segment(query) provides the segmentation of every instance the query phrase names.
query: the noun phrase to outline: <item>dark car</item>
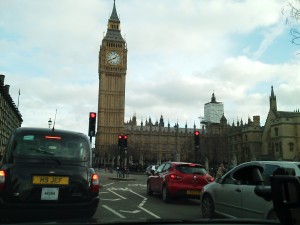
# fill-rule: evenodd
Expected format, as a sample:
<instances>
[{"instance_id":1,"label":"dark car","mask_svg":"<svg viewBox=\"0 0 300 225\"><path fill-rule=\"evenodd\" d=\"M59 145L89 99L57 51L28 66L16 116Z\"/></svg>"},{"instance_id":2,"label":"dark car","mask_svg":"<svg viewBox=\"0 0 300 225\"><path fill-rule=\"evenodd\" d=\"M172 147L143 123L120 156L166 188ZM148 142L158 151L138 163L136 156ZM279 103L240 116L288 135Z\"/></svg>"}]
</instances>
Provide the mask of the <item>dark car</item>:
<instances>
[{"instance_id":1,"label":"dark car","mask_svg":"<svg viewBox=\"0 0 300 225\"><path fill-rule=\"evenodd\" d=\"M147 182L147 194L151 195L155 193L161 194L164 201L167 202L169 201L171 197L179 196L183 197L194 198L200 199L200 195L203 187L209 183L214 181L214 178L208 174L204 166L199 164L182 162L166 162L161 164L153 174L148 177Z\"/></svg>"},{"instance_id":2,"label":"dark car","mask_svg":"<svg viewBox=\"0 0 300 225\"><path fill-rule=\"evenodd\" d=\"M89 140L87 136L81 133L69 131L38 128L17 128L13 133L10 138L0 165L0 218L17 218L51 218L63 216L77 216L85 218L93 216L97 209L99 201L99 178L92 166L92 153Z\"/></svg>"}]
</instances>

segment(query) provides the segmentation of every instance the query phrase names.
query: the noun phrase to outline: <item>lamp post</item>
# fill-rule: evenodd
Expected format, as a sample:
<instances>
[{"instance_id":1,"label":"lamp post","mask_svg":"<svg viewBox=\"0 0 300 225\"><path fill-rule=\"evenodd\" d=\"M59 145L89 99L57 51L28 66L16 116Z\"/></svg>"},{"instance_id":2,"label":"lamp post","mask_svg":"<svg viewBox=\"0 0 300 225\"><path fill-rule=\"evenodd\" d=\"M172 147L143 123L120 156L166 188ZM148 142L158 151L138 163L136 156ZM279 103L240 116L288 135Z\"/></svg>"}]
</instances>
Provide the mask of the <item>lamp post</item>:
<instances>
[{"instance_id":1,"label":"lamp post","mask_svg":"<svg viewBox=\"0 0 300 225\"><path fill-rule=\"evenodd\" d=\"M49 128L51 128L52 122L51 118L50 117L48 122Z\"/></svg>"}]
</instances>

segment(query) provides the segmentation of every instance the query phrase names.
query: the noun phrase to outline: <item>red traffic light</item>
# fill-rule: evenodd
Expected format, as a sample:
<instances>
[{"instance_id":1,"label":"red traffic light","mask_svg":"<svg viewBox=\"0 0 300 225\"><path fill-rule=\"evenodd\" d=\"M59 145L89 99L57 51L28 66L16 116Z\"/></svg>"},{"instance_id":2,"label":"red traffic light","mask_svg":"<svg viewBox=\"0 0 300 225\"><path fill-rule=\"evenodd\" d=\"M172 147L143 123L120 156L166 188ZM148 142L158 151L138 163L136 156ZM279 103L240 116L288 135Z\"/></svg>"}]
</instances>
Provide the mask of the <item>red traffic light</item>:
<instances>
[{"instance_id":1,"label":"red traffic light","mask_svg":"<svg viewBox=\"0 0 300 225\"><path fill-rule=\"evenodd\" d=\"M122 135L118 135L118 139L122 139Z\"/></svg>"},{"instance_id":2,"label":"red traffic light","mask_svg":"<svg viewBox=\"0 0 300 225\"><path fill-rule=\"evenodd\" d=\"M200 133L199 131L195 131L194 133L197 137L198 135L199 137Z\"/></svg>"},{"instance_id":3,"label":"red traffic light","mask_svg":"<svg viewBox=\"0 0 300 225\"><path fill-rule=\"evenodd\" d=\"M94 137L96 132L95 133L96 125L96 113L94 112L90 112L89 115L89 127L88 134L90 137Z\"/></svg>"},{"instance_id":4,"label":"red traffic light","mask_svg":"<svg viewBox=\"0 0 300 225\"><path fill-rule=\"evenodd\" d=\"M94 112L90 112L90 118L96 118L96 113Z\"/></svg>"},{"instance_id":5,"label":"red traffic light","mask_svg":"<svg viewBox=\"0 0 300 225\"><path fill-rule=\"evenodd\" d=\"M122 136L125 138L123 139L127 139L127 135Z\"/></svg>"}]
</instances>

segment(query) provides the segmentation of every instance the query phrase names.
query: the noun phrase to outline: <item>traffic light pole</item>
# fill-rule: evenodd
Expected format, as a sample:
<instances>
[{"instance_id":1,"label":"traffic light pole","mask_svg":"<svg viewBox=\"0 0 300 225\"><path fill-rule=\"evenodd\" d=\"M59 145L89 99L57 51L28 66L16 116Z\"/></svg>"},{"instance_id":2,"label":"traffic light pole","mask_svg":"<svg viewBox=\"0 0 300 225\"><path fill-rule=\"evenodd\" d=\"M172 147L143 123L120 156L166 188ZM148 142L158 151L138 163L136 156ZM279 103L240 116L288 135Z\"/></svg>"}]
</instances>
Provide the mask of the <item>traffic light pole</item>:
<instances>
[{"instance_id":1,"label":"traffic light pole","mask_svg":"<svg viewBox=\"0 0 300 225\"><path fill-rule=\"evenodd\" d=\"M124 179L125 173L125 167L127 167L127 165L125 161L126 157L127 147L127 140L128 136L127 135L123 135L122 134L118 135L118 148L121 161L120 166L122 170L121 173Z\"/></svg>"},{"instance_id":2,"label":"traffic light pole","mask_svg":"<svg viewBox=\"0 0 300 225\"><path fill-rule=\"evenodd\" d=\"M90 141L91 146L92 144L92 131L90 131L89 135Z\"/></svg>"},{"instance_id":3,"label":"traffic light pole","mask_svg":"<svg viewBox=\"0 0 300 225\"><path fill-rule=\"evenodd\" d=\"M200 146L200 132L197 130L195 130L194 133L194 138L195 154L195 160L197 164L199 162Z\"/></svg>"},{"instance_id":4,"label":"traffic light pole","mask_svg":"<svg viewBox=\"0 0 300 225\"><path fill-rule=\"evenodd\" d=\"M200 151L200 146L195 146L195 160L196 162L194 163L199 163L199 159L198 155Z\"/></svg>"}]
</instances>

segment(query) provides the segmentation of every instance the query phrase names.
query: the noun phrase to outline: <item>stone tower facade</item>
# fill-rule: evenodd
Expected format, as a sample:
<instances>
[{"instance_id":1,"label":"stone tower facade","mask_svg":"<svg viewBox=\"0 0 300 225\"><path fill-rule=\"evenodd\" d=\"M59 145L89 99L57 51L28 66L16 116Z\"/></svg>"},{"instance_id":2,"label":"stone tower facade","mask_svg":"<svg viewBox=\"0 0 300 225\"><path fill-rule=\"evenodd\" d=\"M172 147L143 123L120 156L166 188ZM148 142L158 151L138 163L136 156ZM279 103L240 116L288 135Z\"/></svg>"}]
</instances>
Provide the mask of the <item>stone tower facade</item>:
<instances>
[{"instance_id":1,"label":"stone tower facade","mask_svg":"<svg viewBox=\"0 0 300 225\"><path fill-rule=\"evenodd\" d=\"M125 97L126 72L127 68L127 45L121 34L120 25L120 21L116 10L115 1L114 3L112 12L108 22L107 31L105 37L103 38L99 53L99 66L98 70L99 76L99 85L97 129L95 146L97 155L101 155L108 154L116 148L117 148L117 135L123 133L124 129L124 119Z\"/></svg>"}]
</instances>

